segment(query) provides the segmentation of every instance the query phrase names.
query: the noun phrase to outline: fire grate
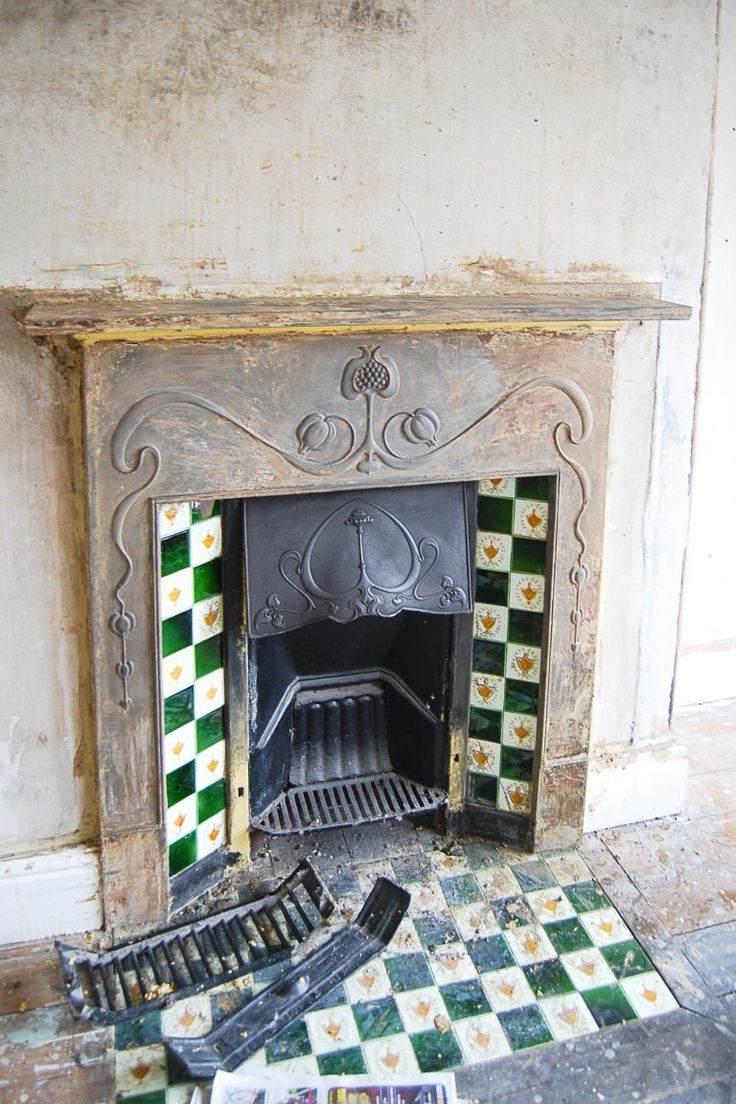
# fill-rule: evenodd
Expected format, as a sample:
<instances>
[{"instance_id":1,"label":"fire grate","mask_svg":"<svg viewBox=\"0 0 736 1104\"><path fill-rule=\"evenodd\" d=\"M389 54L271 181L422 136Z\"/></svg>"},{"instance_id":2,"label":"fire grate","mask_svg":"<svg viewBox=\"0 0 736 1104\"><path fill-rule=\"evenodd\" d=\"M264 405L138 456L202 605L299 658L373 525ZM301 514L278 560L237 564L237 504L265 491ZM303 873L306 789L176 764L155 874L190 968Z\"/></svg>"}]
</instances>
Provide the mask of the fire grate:
<instances>
[{"instance_id":1,"label":"fire grate","mask_svg":"<svg viewBox=\"0 0 736 1104\"><path fill-rule=\"evenodd\" d=\"M142 1009L158 1007L171 999L202 991L284 958L330 915L335 905L311 864L305 859L270 896L99 955L64 945L58 945L63 977L72 1010L75 1016L105 1023L116 1023L141 1013Z\"/></svg>"},{"instance_id":2,"label":"fire grate","mask_svg":"<svg viewBox=\"0 0 736 1104\"><path fill-rule=\"evenodd\" d=\"M371 775L291 787L280 795L261 815L253 818L253 825L266 833L275 834L301 833L325 828L353 826L357 824L403 817L436 809L447 801L447 793L441 789L422 785L391 771Z\"/></svg>"}]
</instances>

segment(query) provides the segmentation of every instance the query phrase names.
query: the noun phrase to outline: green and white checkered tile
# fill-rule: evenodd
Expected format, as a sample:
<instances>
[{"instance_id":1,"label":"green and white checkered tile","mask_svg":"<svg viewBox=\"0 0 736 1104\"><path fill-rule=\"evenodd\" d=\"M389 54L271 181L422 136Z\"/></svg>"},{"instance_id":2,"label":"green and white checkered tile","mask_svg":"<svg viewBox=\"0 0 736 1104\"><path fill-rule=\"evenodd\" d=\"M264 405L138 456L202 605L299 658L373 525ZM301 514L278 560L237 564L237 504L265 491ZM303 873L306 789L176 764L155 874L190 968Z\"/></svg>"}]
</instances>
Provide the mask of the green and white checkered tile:
<instances>
[{"instance_id":1,"label":"green and white checkered tile","mask_svg":"<svg viewBox=\"0 0 736 1104\"><path fill-rule=\"evenodd\" d=\"M529 816L539 714L539 687L542 655L549 514L550 478L543 477L494 478L482 481L479 485L474 637L467 763L467 800L472 803L497 808Z\"/></svg>"},{"instance_id":2,"label":"green and white checkered tile","mask_svg":"<svg viewBox=\"0 0 736 1104\"><path fill-rule=\"evenodd\" d=\"M161 622L161 666L163 753L167 801L166 825L170 875L175 875L222 846L225 835L226 786L225 782L226 750L224 723L225 689L223 654L222 534L219 502L207 517L197 503L165 503L158 506L161 569L159 603Z\"/></svg>"},{"instance_id":3,"label":"green and white checkered tile","mask_svg":"<svg viewBox=\"0 0 736 1104\"><path fill-rule=\"evenodd\" d=\"M674 997L576 852L504 862L492 847L477 844L449 855L437 850L359 867L337 876L332 886L343 907L362 898L379 873L389 874L412 892L411 908L386 951L366 964L245 1063L244 1068L271 1067L287 1074L416 1074L471 1065L552 1041L561 1041L677 1008ZM247 1001L285 968L284 964L177 1003L162 1013L154 1011L116 1028L118 1098L134 1104L184 1104L192 1085L172 1084L160 1038L164 1034L198 1036ZM339 920L318 935L324 940L343 922ZM299 953L311 953L312 940Z\"/></svg>"}]
</instances>

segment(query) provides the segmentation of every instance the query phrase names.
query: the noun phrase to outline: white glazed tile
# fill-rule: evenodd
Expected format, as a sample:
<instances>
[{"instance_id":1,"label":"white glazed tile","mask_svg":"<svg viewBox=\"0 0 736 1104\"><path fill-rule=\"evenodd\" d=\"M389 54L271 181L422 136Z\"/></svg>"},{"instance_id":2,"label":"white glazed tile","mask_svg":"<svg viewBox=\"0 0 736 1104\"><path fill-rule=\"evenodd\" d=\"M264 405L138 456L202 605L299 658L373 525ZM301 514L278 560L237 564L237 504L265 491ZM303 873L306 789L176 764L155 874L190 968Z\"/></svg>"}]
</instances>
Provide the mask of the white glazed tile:
<instances>
[{"instance_id":1,"label":"white glazed tile","mask_svg":"<svg viewBox=\"0 0 736 1104\"><path fill-rule=\"evenodd\" d=\"M475 872L476 879L488 900L492 901L501 900L519 895L521 891L519 884L509 867L505 865L499 864L481 868Z\"/></svg>"},{"instance_id":2,"label":"white glazed tile","mask_svg":"<svg viewBox=\"0 0 736 1104\"><path fill-rule=\"evenodd\" d=\"M508 627L508 608L480 602L476 602L474 609L474 636L479 639L503 642L507 639Z\"/></svg>"},{"instance_id":3,"label":"white glazed tile","mask_svg":"<svg viewBox=\"0 0 736 1104\"><path fill-rule=\"evenodd\" d=\"M427 957L430 969L437 985L444 985L456 982L475 979L477 975L476 969L468 953L464 943L458 941L435 948Z\"/></svg>"},{"instance_id":4,"label":"white glazed tile","mask_svg":"<svg viewBox=\"0 0 736 1104\"><path fill-rule=\"evenodd\" d=\"M468 1065L473 1064L511 1054L511 1048L494 1012L481 1015L457 1021L452 1025Z\"/></svg>"},{"instance_id":5,"label":"white glazed tile","mask_svg":"<svg viewBox=\"0 0 736 1104\"><path fill-rule=\"evenodd\" d=\"M223 777L226 757L226 742L222 740L197 754L195 761L195 783L197 791L203 790L213 783L218 781Z\"/></svg>"},{"instance_id":6,"label":"white glazed tile","mask_svg":"<svg viewBox=\"0 0 736 1104\"><path fill-rule=\"evenodd\" d=\"M513 535L538 540L545 540L547 536L549 508L547 503L542 501L523 499L516 499L514 506Z\"/></svg>"},{"instance_id":7,"label":"white glazed tile","mask_svg":"<svg viewBox=\"0 0 736 1104\"><path fill-rule=\"evenodd\" d=\"M476 559L475 566L482 569L500 571L509 571L511 567L512 537L507 534L479 531L476 538Z\"/></svg>"},{"instance_id":8,"label":"white glazed tile","mask_svg":"<svg viewBox=\"0 0 736 1104\"><path fill-rule=\"evenodd\" d=\"M483 901L464 905L450 907L450 912L460 935L464 942L493 935L498 933L500 929L492 909L488 902Z\"/></svg>"},{"instance_id":9,"label":"white glazed tile","mask_svg":"<svg viewBox=\"0 0 736 1104\"><path fill-rule=\"evenodd\" d=\"M224 809L197 826L197 859L203 858L215 851L225 842L226 816Z\"/></svg>"},{"instance_id":10,"label":"white glazed tile","mask_svg":"<svg viewBox=\"0 0 736 1104\"><path fill-rule=\"evenodd\" d=\"M581 914L579 918L584 927L596 946L608 946L612 944L632 939L632 935L615 909L609 907Z\"/></svg>"},{"instance_id":11,"label":"white glazed tile","mask_svg":"<svg viewBox=\"0 0 736 1104\"><path fill-rule=\"evenodd\" d=\"M579 993L575 992L539 999L539 1007L556 1041L564 1040L598 1031L598 1026L590 1011Z\"/></svg>"},{"instance_id":12,"label":"white glazed tile","mask_svg":"<svg viewBox=\"0 0 736 1104\"><path fill-rule=\"evenodd\" d=\"M557 957L555 949L540 925L524 925L520 927L508 927L504 933L507 942L517 963L521 966L529 965Z\"/></svg>"},{"instance_id":13,"label":"white glazed tile","mask_svg":"<svg viewBox=\"0 0 736 1104\"><path fill-rule=\"evenodd\" d=\"M615 983L616 980L608 964L599 950L593 947L566 953L561 955L560 959L570 979L578 990L584 991Z\"/></svg>"},{"instance_id":14,"label":"white glazed tile","mask_svg":"<svg viewBox=\"0 0 736 1104\"><path fill-rule=\"evenodd\" d=\"M551 923L556 921L573 918L576 914L574 909L559 886L554 886L547 889L538 890L526 893L526 897L537 919L543 924Z\"/></svg>"},{"instance_id":15,"label":"white glazed tile","mask_svg":"<svg viewBox=\"0 0 736 1104\"><path fill-rule=\"evenodd\" d=\"M470 704L478 708L499 710L503 709L504 695L504 679L499 676L476 672L472 672L471 681Z\"/></svg>"},{"instance_id":16,"label":"white glazed tile","mask_svg":"<svg viewBox=\"0 0 736 1104\"><path fill-rule=\"evenodd\" d=\"M423 948L412 919L409 915L405 915L391 941L390 949L393 954L400 953L409 953L422 952Z\"/></svg>"},{"instance_id":17,"label":"white glazed tile","mask_svg":"<svg viewBox=\"0 0 736 1104\"><path fill-rule=\"evenodd\" d=\"M506 677L518 680L535 683L539 682L541 666L541 649L534 646L509 643L506 648L506 664L505 671Z\"/></svg>"},{"instance_id":18,"label":"white glazed tile","mask_svg":"<svg viewBox=\"0 0 736 1104\"><path fill-rule=\"evenodd\" d=\"M207 1033L212 1028L211 1003L209 993L192 996L186 999L177 1001L170 1007L163 1010L161 1014L161 1027L163 1035L168 1036L191 1038L199 1037Z\"/></svg>"},{"instance_id":19,"label":"white glazed tile","mask_svg":"<svg viewBox=\"0 0 736 1104\"><path fill-rule=\"evenodd\" d=\"M560 885L564 886L591 880L591 874L587 866L576 852L565 852L560 854L545 856L545 860L552 873Z\"/></svg>"},{"instance_id":20,"label":"white glazed tile","mask_svg":"<svg viewBox=\"0 0 736 1104\"><path fill-rule=\"evenodd\" d=\"M319 1075L319 1069L316 1057L312 1053L269 1064L267 1070L269 1076L274 1077L285 1075L296 1076L308 1078ZM241 1104L239 1097L233 1099L233 1103Z\"/></svg>"},{"instance_id":21,"label":"white glazed tile","mask_svg":"<svg viewBox=\"0 0 736 1104\"><path fill-rule=\"evenodd\" d=\"M516 489L516 479L512 477L490 477L487 479L481 480L479 484L479 495L485 497L497 497L510 498L514 497Z\"/></svg>"},{"instance_id":22,"label":"white glazed tile","mask_svg":"<svg viewBox=\"0 0 736 1104\"><path fill-rule=\"evenodd\" d=\"M194 523L190 531L190 554L192 567L213 560L222 554L222 529L220 516L216 516Z\"/></svg>"},{"instance_id":23,"label":"white glazed tile","mask_svg":"<svg viewBox=\"0 0 736 1104\"><path fill-rule=\"evenodd\" d=\"M528 815L531 809L531 793L529 783L519 780L508 780L502 778L499 783L498 792L498 807L516 813Z\"/></svg>"},{"instance_id":24,"label":"white glazed tile","mask_svg":"<svg viewBox=\"0 0 736 1104\"><path fill-rule=\"evenodd\" d=\"M221 707L225 700L224 677L224 668L219 668L196 680L194 684L194 712L195 718L201 718Z\"/></svg>"},{"instance_id":25,"label":"white glazed tile","mask_svg":"<svg viewBox=\"0 0 736 1104\"><path fill-rule=\"evenodd\" d=\"M542 613L544 608L545 588L545 579L541 575L511 572L509 578L509 607L519 610L525 610Z\"/></svg>"},{"instance_id":26,"label":"white glazed tile","mask_svg":"<svg viewBox=\"0 0 736 1104\"><path fill-rule=\"evenodd\" d=\"M188 529L191 523L191 505L187 502L160 503L157 508L160 540L175 535Z\"/></svg>"},{"instance_id":27,"label":"white glazed tile","mask_svg":"<svg viewBox=\"0 0 736 1104\"><path fill-rule=\"evenodd\" d=\"M640 1018L644 1018L664 1012L670 1011L678 1007L677 1002L659 975L652 971L621 979L620 984L635 1011Z\"/></svg>"},{"instance_id":28,"label":"white glazed tile","mask_svg":"<svg viewBox=\"0 0 736 1104\"><path fill-rule=\"evenodd\" d=\"M404 1076L415 1074L419 1072L419 1066L409 1037L405 1034L399 1034L392 1036L363 1042L363 1051L369 1072L375 1076L385 1076L389 1075Z\"/></svg>"},{"instance_id":29,"label":"white glazed tile","mask_svg":"<svg viewBox=\"0 0 736 1104\"><path fill-rule=\"evenodd\" d=\"M394 999L405 1029L410 1035L433 1029L436 1016L447 1017L447 1011L438 988L434 986L421 988L394 994Z\"/></svg>"},{"instance_id":30,"label":"white glazed tile","mask_svg":"<svg viewBox=\"0 0 736 1104\"><path fill-rule=\"evenodd\" d=\"M484 990L493 1009L497 1013L523 1007L530 1004L535 1003L535 996L522 970L517 965L481 975L480 979Z\"/></svg>"},{"instance_id":31,"label":"white glazed tile","mask_svg":"<svg viewBox=\"0 0 736 1104\"><path fill-rule=\"evenodd\" d=\"M470 738L468 742L468 768L477 773L497 776L500 768L500 744L490 742L474 738Z\"/></svg>"},{"instance_id":32,"label":"white glazed tile","mask_svg":"<svg viewBox=\"0 0 736 1104\"><path fill-rule=\"evenodd\" d=\"M161 620L164 620L192 607L194 599L193 582L193 572L190 566L163 577L159 581L160 605Z\"/></svg>"},{"instance_id":33,"label":"white glazed tile","mask_svg":"<svg viewBox=\"0 0 736 1104\"><path fill-rule=\"evenodd\" d=\"M345 985L350 1001L354 1004L381 999L392 995L391 983L383 961L379 958L374 958L363 966L346 980ZM390 945L394 950L394 939Z\"/></svg>"},{"instance_id":34,"label":"white glazed tile","mask_svg":"<svg viewBox=\"0 0 736 1104\"><path fill-rule=\"evenodd\" d=\"M503 745L528 750L534 750L536 743L537 718L532 715L505 712L503 717L501 741Z\"/></svg>"},{"instance_id":35,"label":"white glazed tile","mask_svg":"<svg viewBox=\"0 0 736 1104\"><path fill-rule=\"evenodd\" d=\"M197 816L196 795L192 794L167 809L166 815L167 833L167 843L171 845L195 830L197 823Z\"/></svg>"},{"instance_id":36,"label":"white glazed tile","mask_svg":"<svg viewBox=\"0 0 736 1104\"><path fill-rule=\"evenodd\" d=\"M115 1051L115 1079L116 1095L125 1097L145 1094L164 1089L167 1083L167 1071L166 1052L163 1044L158 1044Z\"/></svg>"},{"instance_id":37,"label":"white glazed tile","mask_svg":"<svg viewBox=\"0 0 736 1104\"><path fill-rule=\"evenodd\" d=\"M193 606L192 624L193 640L195 644L218 634L223 631L223 601L221 595L200 601Z\"/></svg>"},{"instance_id":38,"label":"white glazed tile","mask_svg":"<svg viewBox=\"0 0 736 1104\"><path fill-rule=\"evenodd\" d=\"M192 685L195 678L194 646L188 646L162 659L161 664L162 685L163 695L166 698Z\"/></svg>"},{"instance_id":39,"label":"white glazed tile","mask_svg":"<svg viewBox=\"0 0 736 1104\"><path fill-rule=\"evenodd\" d=\"M313 1052L318 1055L329 1053L360 1045L360 1039L353 1014L349 1005L338 1005L314 1012L307 1012L304 1017L306 1023Z\"/></svg>"},{"instance_id":40,"label":"white glazed tile","mask_svg":"<svg viewBox=\"0 0 736 1104\"><path fill-rule=\"evenodd\" d=\"M196 726L194 722L190 722L185 725L163 736L164 760L165 773L169 773L175 769L194 759L196 754Z\"/></svg>"}]
</instances>

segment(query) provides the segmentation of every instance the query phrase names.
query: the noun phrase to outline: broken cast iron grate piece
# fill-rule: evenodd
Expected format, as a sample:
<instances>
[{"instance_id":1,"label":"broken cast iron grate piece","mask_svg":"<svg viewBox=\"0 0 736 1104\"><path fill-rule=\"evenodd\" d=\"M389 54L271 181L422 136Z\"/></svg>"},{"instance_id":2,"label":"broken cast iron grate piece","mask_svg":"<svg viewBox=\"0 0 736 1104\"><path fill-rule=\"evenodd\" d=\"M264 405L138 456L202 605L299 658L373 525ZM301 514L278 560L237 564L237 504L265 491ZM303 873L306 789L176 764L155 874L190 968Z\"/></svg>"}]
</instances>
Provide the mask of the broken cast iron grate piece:
<instances>
[{"instance_id":1,"label":"broken cast iron grate piece","mask_svg":"<svg viewBox=\"0 0 736 1104\"><path fill-rule=\"evenodd\" d=\"M101 954L57 944L65 986L74 1016L105 1023L119 1022L175 999L219 985L284 958L332 913L335 904L311 864L305 858L270 896Z\"/></svg>"},{"instance_id":2,"label":"broken cast iron grate piece","mask_svg":"<svg viewBox=\"0 0 736 1104\"><path fill-rule=\"evenodd\" d=\"M283 976L201 1038L164 1037L164 1042L174 1059L189 1077L196 1079L212 1078L218 1069L231 1071L271 1040L365 962L385 948L393 936L408 908L410 893L382 876L377 881L356 919Z\"/></svg>"},{"instance_id":3,"label":"broken cast iron grate piece","mask_svg":"<svg viewBox=\"0 0 736 1104\"><path fill-rule=\"evenodd\" d=\"M366 776L291 787L280 795L261 815L253 818L253 825L268 834L286 834L379 821L421 813L438 808L447 801L447 793L439 788L422 785L391 771Z\"/></svg>"}]
</instances>

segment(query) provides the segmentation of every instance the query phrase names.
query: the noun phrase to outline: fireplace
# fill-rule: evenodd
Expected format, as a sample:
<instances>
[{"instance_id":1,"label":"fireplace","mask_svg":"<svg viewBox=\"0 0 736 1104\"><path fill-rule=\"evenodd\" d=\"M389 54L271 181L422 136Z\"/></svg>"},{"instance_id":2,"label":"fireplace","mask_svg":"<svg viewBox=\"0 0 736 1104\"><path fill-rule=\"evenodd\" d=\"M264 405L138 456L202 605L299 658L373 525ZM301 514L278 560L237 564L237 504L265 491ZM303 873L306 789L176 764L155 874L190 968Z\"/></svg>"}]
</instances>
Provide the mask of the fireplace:
<instances>
[{"instance_id":1,"label":"fireplace","mask_svg":"<svg viewBox=\"0 0 736 1104\"><path fill-rule=\"evenodd\" d=\"M426 816L447 833L470 831L537 850L573 845L581 833L593 697L609 415L617 327L650 319L687 317L686 308L614 293L604 298L436 299L186 304L36 305L24 319L27 331L52 342L60 358L80 364L85 398L91 605L105 927L122 935L165 923L174 908L219 873L233 854L248 862L250 832L298 832L407 815Z\"/></svg>"}]
</instances>

